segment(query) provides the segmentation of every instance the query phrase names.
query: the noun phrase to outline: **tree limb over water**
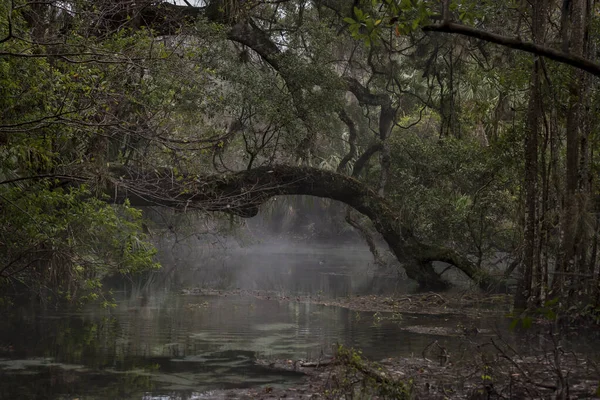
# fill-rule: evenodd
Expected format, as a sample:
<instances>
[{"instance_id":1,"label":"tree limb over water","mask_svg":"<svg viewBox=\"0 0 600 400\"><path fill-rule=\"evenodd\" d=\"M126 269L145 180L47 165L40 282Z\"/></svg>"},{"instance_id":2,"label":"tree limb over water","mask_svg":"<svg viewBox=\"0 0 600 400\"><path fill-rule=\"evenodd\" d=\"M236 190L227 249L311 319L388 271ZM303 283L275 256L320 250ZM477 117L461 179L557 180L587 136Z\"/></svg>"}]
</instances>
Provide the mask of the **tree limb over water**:
<instances>
[{"instance_id":1,"label":"tree limb over water","mask_svg":"<svg viewBox=\"0 0 600 400\"><path fill-rule=\"evenodd\" d=\"M108 180L107 191L115 203L121 203L128 199L133 206L166 206L180 209L230 213L246 218L255 216L263 203L274 197L284 195L308 195L336 200L347 204L366 216L373 222L375 228L383 237L399 261L403 263L408 276L424 287L441 289L449 285L433 269L432 262L440 261L452 264L484 289L494 287L497 283L490 275L477 267L466 258L451 249L422 243L401 219L400 214L387 200L381 197L372 189L354 178L337 173L312 167L278 165L260 167L243 171L219 175L177 176L170 170L148 172L124 167L112 167L111 174L114 178Z\"/></svg>"},{"instance_id":2,"label":"tree limb over water","mask_svg":"<svg viewBox=\"0 0 600 400\"><path fill-rule=\"evenodd\" d=\"M450 262L483 287L488 287L495 283L493 279L474 265L465 257L450 249L425 244L420 241L399 217L400 213L374 191L359 181L350 177L314 168L289 166L257 168L225 175L191 176L177 176L170 171L156 170L152 172L121 168L114 168L109 175L109 192L116 202L121 202L128 198L133 206L148 206L157 205L178 208L183 210L192 209L227 212L244 217L251 217L257 214L260 205L274 196L301 194L329 198L343 202L370 218L399 260L404 263L408 275L424 286L441 288L447 285L435 271L432 265L434 261ZM310 128L300 86L289 75L281 56L286 52L272 41L267 32L249 18L236 18L219 11L219 1L208 2L206 7L195 7L174 5L164 2L143 2L102 14L102 24L94 24L102 28L96 33L100 36L124 28L151 28L156 35L166 36L180 34L185 27L188 34L194 35L193 23L198 17L225 24L227 38L244 45L256 52L263 60L280 73L288 85L300 118ZM391 102L387 96L373 94L354 80L346 80L347 89L354 94L360 102L381 106L380 134L383 141L389 130L392 117ZM375 153L382 150L382 143L375 143L355 163L353 174L357 175L366 161Z\"/></svg>"}]
</instances>

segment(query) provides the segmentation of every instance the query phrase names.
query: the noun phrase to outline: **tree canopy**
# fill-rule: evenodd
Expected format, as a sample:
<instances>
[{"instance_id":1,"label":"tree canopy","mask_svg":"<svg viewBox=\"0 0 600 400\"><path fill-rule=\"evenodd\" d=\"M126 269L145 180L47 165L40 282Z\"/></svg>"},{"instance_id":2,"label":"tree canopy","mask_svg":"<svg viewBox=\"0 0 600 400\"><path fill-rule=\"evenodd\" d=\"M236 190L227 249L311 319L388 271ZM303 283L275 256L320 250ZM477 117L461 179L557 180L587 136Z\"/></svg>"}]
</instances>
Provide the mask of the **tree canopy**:
<instances>
[{"instance_id":1,"label":"tree canopy","mask_svg":"<svg viewBox=\"0 0 600 400\"><path fill-rule=\"evenodd\" d=\"M0 4L0 285L32 288L45 296L99 297L102 276L156 267L153 248L142 226L141 206L167 206L183 212L217 212L250 218L269 197L301 193L334 199L348 204L347 220L362 233L376 255L379 234L410 276L426 287L447 287L444 272L433 264L442 261L463 272L483 289L506 288L507 282L517 281L516 304L523 309L558 298L562 307L595 305L599 296L597 177L597 64L598 20L595 1L585 0L510 2L459 0L344 1L338 0L213 0L194 4L187 2L108 0L39 2L16 0Z\"/></svg>"}]
</instances>

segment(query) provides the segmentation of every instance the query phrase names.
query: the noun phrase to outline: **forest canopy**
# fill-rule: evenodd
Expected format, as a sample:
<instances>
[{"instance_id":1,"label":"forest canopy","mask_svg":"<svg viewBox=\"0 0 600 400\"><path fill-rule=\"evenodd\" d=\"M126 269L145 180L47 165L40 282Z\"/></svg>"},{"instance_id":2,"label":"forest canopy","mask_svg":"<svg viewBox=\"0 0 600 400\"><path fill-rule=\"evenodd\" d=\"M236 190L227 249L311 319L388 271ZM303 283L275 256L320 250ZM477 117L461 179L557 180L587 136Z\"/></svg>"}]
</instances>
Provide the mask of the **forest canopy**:
<instances>
[{"instance_id":1,"label":"forest canopy","mask_svg":"<svg viewBox=\"0 0 600 400\"><path fill-rule=\"evenodd\" d=\"M217 212L250 218L273 196L299 194L330 198L347 204L346 221L363 235L377 258L382 251L376 238L381 237L412 279L427 288L445 288L449 284L434 262L442 262L465 273L480 288L497 291L516 281L515 304L520 308L534 308L551 301L566 310L573 306L590 315L596 312L600 297L598 251L597 75L598 11L594 0L532 1L412 0L358 1L324 0L215 0L196 3L141 0L43 1L10 0L0 3L0 286L59 298L98 299L103 277L157 267L139 206L163 206L183 212Z\"/></svg>"}]
</instances>

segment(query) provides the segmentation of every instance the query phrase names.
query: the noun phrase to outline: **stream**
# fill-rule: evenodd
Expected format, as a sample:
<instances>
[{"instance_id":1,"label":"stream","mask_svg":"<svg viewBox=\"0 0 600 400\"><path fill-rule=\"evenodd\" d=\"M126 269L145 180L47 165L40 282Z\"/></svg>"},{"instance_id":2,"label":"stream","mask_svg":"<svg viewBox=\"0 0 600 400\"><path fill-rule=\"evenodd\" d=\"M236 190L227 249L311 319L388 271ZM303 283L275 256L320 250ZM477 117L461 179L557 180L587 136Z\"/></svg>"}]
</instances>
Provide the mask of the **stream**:
<instances>
[{"instance_id":1,"label":"stream","mask_svg":"<svg viewBox=\"0 0 600 400\"><path fill-rule=\"evenodd\" d=\"M271 254L266 262L257 262L265 255L245 253L219 262L215 268L186 265L177 269L163 284L145 285L115 285L116 306L110 310L91 305L78 312L50 311L34 306L21 306L0 324L0 399L191 399L202 398L219 389L290 385L302 378L298 373L275 370L255 363L256 359L315 359L331 353L336 343L360 348L367 357L376 360L388 357L419 356L425 347L435 340L450 349L458 348L461 340L459 336L417 333L408 329L412 326L455 327L460 323L467 324L466 317L452 314L391 316L385 313L357 312L343 308L296 301L294 295L307 295L330 297L377 293L389 294L412 290L410 284L374 274L360 274L356 264L366 262L369 254L352 250L303 254ZM182 293L182 288L200 286L276 290L289 297L285 300L232 295L205 295ZM488 331L507 331L508 321L491 318L476 321Z\"/></svg>"}]
</instances>

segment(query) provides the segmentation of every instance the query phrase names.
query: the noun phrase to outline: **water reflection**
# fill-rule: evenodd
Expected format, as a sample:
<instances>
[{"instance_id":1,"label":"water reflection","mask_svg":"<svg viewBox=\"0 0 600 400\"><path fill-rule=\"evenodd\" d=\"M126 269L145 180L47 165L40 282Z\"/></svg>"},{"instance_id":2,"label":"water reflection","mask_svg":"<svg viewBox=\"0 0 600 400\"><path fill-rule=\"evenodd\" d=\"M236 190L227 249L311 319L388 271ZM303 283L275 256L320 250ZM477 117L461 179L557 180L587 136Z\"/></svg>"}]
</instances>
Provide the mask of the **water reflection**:
<instances>
[{"instance_id":1,"label":"water reflection","mask_svg":"<svg viewBox=\"0 0 600 400\"><path fill-rule=\"evenodd\" d=\"M245 387L287 385L301 378L297 373L276 371L256 364L256 358L299 359L314 358L329 352L338 343L361 348L366 356L376 359L392 356L418 354L435 338L449 348L457 343L457 339L415 333L402 329L405 324L422 325L456 324L450 316L417 316L398 321L380 320L371 313L358 313L344 309L294 301L293 294L323 295L333 297L367 293L406 292L412 290L409 283L364 272L371 256L363 250L349 249L303 249L292 254L246 250L213 259L193 257L175 259L158 275L160 284L144 285L132 291L130 284L116 282L116 287L128 288L117 294L117 308L107 311L92 307L77 313L54 312L29 306L15 311L0 324L0 399L186 399L210 397L210 390ZM290 295L291 301L266 300L248 297L181 295L179 290L185 287L241 288L278 291Z\"/></svg>"},{"instance_id":2,"label":"water reflection","mask_svg":"<svg viewBox=\"0 0 600 400\"><path fill-rule=\"evenodd\" d=\"M407 332L398 323L387 321L376 323L372 313L358 313L339 308L304 303L231 296L226 297L186 296L161 291L145 298L135 295L125 296L111 313L92 308L78 314L36 313L23 309L19 317L0 327L0 342L5 350L0 361L0 398L123 398L185 398L212 389L288 384L298 378L296 374L276 371L254 364L257 357L293 359L313 358L330 351L334 344L341 343L362 348L367 356L377 358L398 355L417 354L432 340L431 336ZM417 323L438 323L423 315Z\"/></svg>"}]
</instances>

